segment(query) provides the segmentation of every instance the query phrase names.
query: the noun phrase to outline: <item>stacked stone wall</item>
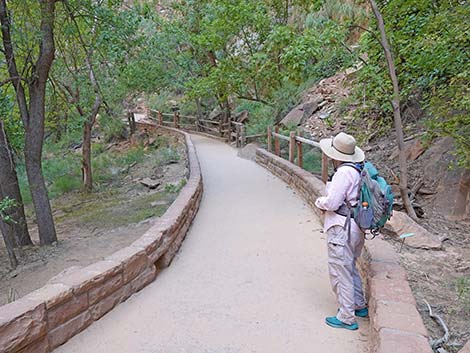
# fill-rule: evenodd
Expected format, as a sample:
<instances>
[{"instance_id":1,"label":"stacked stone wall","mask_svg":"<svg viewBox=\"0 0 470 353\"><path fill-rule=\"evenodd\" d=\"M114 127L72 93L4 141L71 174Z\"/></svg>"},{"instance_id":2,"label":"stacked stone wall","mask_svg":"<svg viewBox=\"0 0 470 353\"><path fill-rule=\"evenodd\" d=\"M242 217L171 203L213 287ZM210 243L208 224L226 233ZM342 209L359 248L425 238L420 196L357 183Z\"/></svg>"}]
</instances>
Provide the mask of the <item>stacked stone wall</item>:
<instances>
[{"instance_id":1,"label":"stacked stone wall","mask_svg":"<svg viewBox=\"0 0 470 353\"><path fill-rule=\"evenodd\" d=\"M366 242L365 248L359 262L369 303L370 325L370 337L371 353L432 353L428 340L428 334L421 317L416 308L415 299L411 291L404 269L400 266L398 256L391 245L378 237ZM319 178L291 163L263 149L257 149L256 162L267 169L297 191L300 195L322 219L320 212L314 205L315 199L324 193L324 184Z\"/></svg>"},{"instance_id":2,"label":"stacked stone wall","mask_svg":"<svg viewBox=\"0 0 470 353\"><path fill-rule=\"evenodd\" d=\"M202 178L199 163L194 146L188 134L172 129L165 129L169 134L184 134L189 164L189 178L177 198L162 217L143 235L129 246L114 253L101 261L82 268L71 269L50 280L48 284L14 302L0 307L0 353L45 353L50 352L67 341L154 280L161 269L169 266L186 234L199 207L203 189ZM155 130L153 125L138 124L139 129Z\"/></svg>"}]
</instances>

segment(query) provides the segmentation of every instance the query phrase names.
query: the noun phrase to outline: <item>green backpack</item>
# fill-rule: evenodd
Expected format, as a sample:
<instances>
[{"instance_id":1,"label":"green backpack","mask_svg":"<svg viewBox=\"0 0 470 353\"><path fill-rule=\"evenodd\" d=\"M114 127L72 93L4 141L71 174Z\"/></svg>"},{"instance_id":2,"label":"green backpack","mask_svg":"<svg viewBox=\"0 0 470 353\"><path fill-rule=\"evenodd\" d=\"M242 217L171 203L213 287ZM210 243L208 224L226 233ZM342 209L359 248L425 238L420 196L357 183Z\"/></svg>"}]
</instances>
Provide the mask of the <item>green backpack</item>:
<instances>
[{"instance_id":1,"label":"green backpack","mask_svg":"<svg viewBox=\"0 0 470 353\"><path fill-rule=\"evenodd\" d=\"M359 197L358 203L354 210L354 218L359 227L363 230L369 230L374 236L378 234L380 230L390 218L392 216L394 196L391 187L384 178L380 176L373 164L369 162L365 162L361 171L361 177Z\"/></svg>"}]
</instances>

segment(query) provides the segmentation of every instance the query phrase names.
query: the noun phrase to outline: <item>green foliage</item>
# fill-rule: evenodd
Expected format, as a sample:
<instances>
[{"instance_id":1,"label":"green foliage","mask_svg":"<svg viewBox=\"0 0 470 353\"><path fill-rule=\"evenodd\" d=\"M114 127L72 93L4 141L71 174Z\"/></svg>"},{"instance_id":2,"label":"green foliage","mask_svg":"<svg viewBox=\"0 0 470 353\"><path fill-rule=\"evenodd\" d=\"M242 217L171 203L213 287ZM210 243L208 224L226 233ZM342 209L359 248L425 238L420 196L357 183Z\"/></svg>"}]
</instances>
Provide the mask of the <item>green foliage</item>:
<instances>
[{"instance_id":1,"label":"green foliage","mask_svg":"<svg viewBox=\"0 0 470 353\"><path fill-rule=\"evenodd\" d=\"M15 200L11 199L7 197L0 200L0 220L7 222L14 222L14 220L7 214L9 209L13 207L17 206L17 204Z\"/></svg>"},{"instance_id":2,"label":"green foliage","mask_svg":"<svg viewBox=\"0 0 470 353\"><path fill-rule=\"evenodd\" d=\"M468 142L470 106L469 100L470 84L468 41L470 30L468 23L470 16L470 7L464 2L421 0L393 0L382 3L381 9L394 56L403 102L415 98L419 99L430 115L428 119L428 127L432 136L452 136L456 142L456 151L460 165L470 169L470 143ZM361 39L361 50L368 53L368 64L360 72L356 95L367 102L364 110L378 111L382 117L390 117L392 113L389 101L392 89L382 49L376 37L378 32L375 28L375 22L371 22L374 34L365 31Z\"/></svg>"},{"instance_id":3,"label":"green foliage","mask_svg":"<svg viewBox=\"0 0 470 353\"><path fill-rule=\"evenodd\" d=\"M465 276L457 279L455 283L455 288L459 299L467 310L470 310L470 277L465 277Z\"/></svg>"},{"instance_id":4,"label":"green foliage","mask_svg":"<svg viewBox=\"0 0 470 353\"><path fill-rule=\"evenodd\" d=\"M105 115L101 115L98 119L99 127L105 142L110 142L116 140L121 140L126 134L126 126L124 122L120 119L112 117Z\"/></svg>"},{"instance_id":5,"label":"green foliage","mask_svg":"<svg viewBox=\"0 0 470 353\"><path fill-rule=\"evenodd\" d=\"M185 186L187 181L184 179L182 179L179 183L175 184L169 183L165 185L165 192L172 194L176 194Z\"/></svg>"}]
</instances>

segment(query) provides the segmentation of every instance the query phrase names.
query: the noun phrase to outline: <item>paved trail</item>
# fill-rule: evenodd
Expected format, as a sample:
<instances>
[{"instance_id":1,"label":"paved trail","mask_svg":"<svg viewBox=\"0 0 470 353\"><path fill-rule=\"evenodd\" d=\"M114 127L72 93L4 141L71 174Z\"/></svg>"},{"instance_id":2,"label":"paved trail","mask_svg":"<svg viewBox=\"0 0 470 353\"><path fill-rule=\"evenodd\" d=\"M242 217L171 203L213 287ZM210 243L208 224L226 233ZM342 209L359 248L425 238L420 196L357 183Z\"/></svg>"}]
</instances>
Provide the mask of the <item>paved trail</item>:
<instances>
[{"instance_id":1,"label":"paved trail","mask_svg":"<svg viewBox=\"0 0 470 353\"><path fill-rule=\"evenodd\" d=\"M163 271L153 283L129 299L86 330L55 351L57 353L321 353L362 353L367 351L367 320L359 320L360 330L355 332L330 328L324 324L324 317L335 313L336 305L328 282L325 239L320 225L312 211L282 182L254 163L237 157L235 150L224 144L201 137L193 136L201 163L205 189L200 210L180 251L169 268Z\"/></svg>"}]
</instances>

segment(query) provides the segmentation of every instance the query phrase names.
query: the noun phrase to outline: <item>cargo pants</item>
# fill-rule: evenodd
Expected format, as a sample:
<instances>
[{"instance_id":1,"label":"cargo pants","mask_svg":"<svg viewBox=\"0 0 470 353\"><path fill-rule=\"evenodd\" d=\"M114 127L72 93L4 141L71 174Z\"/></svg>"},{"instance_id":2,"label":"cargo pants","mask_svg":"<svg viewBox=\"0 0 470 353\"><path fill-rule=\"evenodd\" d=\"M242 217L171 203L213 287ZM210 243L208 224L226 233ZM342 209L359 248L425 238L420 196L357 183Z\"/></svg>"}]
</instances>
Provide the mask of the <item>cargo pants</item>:
<instances>
[{"instance_id":1,"label":"cargo pants","mask_svg":"<svg viewBox=\"0 0 470 353\"><path fill-rule=\"evenodd\" d=\"M328 252L328 258L329 274L332 287L339 305L339 310L336 316L339 320L347 324L351 324L356 321L354 311L366 307L366 302L364 296L361 279L356 266L357 259L361 254L364 244L364 237L362 232L351 230L349 238L347 230L342 226L336 225L327 230Z\"/></svg>"}]
</instances>

